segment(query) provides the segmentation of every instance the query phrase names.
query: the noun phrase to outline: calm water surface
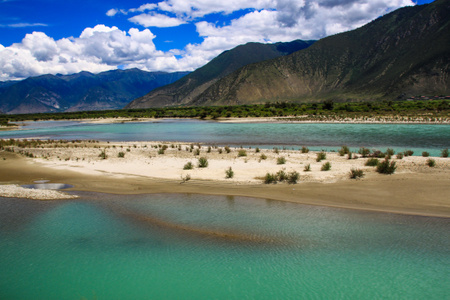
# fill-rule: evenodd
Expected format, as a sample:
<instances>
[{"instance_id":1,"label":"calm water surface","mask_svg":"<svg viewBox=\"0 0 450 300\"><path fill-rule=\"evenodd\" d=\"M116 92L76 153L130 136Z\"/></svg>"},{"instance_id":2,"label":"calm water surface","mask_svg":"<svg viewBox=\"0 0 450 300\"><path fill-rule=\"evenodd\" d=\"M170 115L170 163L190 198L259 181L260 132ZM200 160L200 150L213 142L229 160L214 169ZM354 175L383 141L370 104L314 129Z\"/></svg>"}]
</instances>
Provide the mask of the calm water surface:
<instances>
[{"instance_id":1,"label":"calm water surface","mask_svg":"<svg viewBox=\"0 0 450 300\"><path fill-rule=\"evenodd\" d=\"M157 122L132 123L116 124L86 124L77 122L55 121L30 122L19 131L6 131L0 132L0 138L30 138L53 139L90 139L108 141L164 141L197 142L222 145L253 146L270 148L275 147L295 147L308 146L312 150L335 150L344 144L356 150L363 147L378 149L383 151L389 147L399 152L410 149L420 156L423 151L428 151L433 156L439 156L442 149L450 148L450 125L400 124L290 124L256 123L249 124L235 123L221 123L209 121L187 120L164 120Z\"/></svg>"},{"instance_id":2,"label":"calm water surface","mask_svg":"<svg viewBox=\"0 0 450 300\"><path fill-rule=\"evenodd\" d=\"M450 282L450 220L443 218L420 217L317 207L252 198L167 194L159 195L120 196L80 192L81 199L68 201L48 202L0 198L0 299L448 299Z\"/></svg>"}]
</instances>

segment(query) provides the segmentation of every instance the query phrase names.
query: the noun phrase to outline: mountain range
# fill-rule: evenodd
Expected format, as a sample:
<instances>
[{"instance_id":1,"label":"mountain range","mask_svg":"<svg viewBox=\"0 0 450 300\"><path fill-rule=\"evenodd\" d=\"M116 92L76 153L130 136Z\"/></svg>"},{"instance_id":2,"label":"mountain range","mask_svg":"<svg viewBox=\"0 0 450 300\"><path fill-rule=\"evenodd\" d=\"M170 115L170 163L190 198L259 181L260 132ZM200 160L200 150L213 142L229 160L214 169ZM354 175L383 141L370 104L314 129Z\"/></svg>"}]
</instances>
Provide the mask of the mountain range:
<instances>
[{"instance_id":1,"label":"mountain range","mask_svg":"<svg viewBox=\"0 0 450 300\"><path fill-rule=\"evenodd\" d=\"M450 88L450 0L437 0L429 4L402 8L381 17L357 29L321 39L310 46L290 54L242 66L233 72L220 72L229 63L222 63L222 69L215 69L218 60L225 60L225 56L231 53L224 53L208 64L169 86L158 88L129 104L127 108L187 105L229 105L261 103L279 101L290 101L294 102L331 100L342 101L401 99L419 95L449 95ZM251 51L245 55L254 55Z\"/></svg>"},{"instance_id":2,"label":"mountain range","mask_svg":"<svg viewBox=\"0 0 450 300\"><path fill-rule=\"evenodd\" d=\"M94 74L87 72L82 72L71 75L46 75L31 77L21 81L0 82L0 112L13 114L28 113L59 112L115 109L121 109L132 100L144 95L156 88L176 81L191 72L177 72L173 73L155 72L148 72L136 69L115 70Z\"/></svg>"},{"instance_id":3,"label":"mountain range","mask_svg":"<svg viewBox=\"0 0 450 300\"><path fill-rule=\"evenodd\" d=\"M141 98L135 100L125 108L134 108L157 107L179 105L189 105L208 88L220 79L242 67L250 64L268 60L290 54L299 50L307 48L316 41L308 41L296 40L291 42L283 43L266 44L260 43L248 43L244 45L240 45L232 49L222 53L204 66L172 84L158 88Z\"/></svg>"}]
</instances>

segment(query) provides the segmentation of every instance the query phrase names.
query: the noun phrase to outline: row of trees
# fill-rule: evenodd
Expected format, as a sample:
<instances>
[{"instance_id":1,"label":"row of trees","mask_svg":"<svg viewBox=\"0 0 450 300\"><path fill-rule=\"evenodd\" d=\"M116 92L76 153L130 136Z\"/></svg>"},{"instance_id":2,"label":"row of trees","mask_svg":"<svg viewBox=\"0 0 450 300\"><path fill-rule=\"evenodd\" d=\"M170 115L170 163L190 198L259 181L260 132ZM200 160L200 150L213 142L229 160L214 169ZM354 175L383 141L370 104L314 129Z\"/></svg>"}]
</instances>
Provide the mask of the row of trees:
<instances>
[{"instance_id":1,"label":"row of trees","mask_svg":"<svg viewBox=\"0 0 450 300\"><path fill-rule=\"evenodd\" d=\"M59 120L101 118L117 118L121 117L128 118L192 118L211 119L235 117L274 117L308 115L314 116L321 115L325 116L330 115L348 116L375 115L413 115L430 114L437 116L449 117L450 107L450 100L445 99L443 100L388 101L376 102L347 102L341 103L330 100L320 103L300 103L280 102L251 105L225 106L183 107L152 108L146 109L129 109L102 111L92 111L61 113L47 113L31 114L9 115L0 114L0 125L5 125L11 122L30 120Z\"/></svg>"}]
</instances>

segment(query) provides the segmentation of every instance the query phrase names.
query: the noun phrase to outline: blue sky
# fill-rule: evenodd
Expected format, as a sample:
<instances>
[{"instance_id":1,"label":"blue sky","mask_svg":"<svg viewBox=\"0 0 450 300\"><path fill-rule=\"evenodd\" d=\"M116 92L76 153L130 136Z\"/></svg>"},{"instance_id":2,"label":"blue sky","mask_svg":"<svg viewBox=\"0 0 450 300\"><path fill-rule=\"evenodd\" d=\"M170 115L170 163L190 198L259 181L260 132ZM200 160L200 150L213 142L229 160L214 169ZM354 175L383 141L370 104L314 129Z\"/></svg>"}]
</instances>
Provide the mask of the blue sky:
<instances>
[{"instance_id":1,"label":"blue sky","mask_svg":"<svg viewBox=\"0 0 450 300\"><path fill-rule=\"evenodd\" d=\"M85 70L93 73L119 68L138 68L151 71L168 71L193 70L203 65L224 51L248 42L275 42L299 39L319 39L329 35L357 28L382 15L404 6L427 3L433 0L226 0L161 0L157 1L123 0L0 0L0 80L10 80L50 73L70 74Z\"/></svg>"}]
</instances>

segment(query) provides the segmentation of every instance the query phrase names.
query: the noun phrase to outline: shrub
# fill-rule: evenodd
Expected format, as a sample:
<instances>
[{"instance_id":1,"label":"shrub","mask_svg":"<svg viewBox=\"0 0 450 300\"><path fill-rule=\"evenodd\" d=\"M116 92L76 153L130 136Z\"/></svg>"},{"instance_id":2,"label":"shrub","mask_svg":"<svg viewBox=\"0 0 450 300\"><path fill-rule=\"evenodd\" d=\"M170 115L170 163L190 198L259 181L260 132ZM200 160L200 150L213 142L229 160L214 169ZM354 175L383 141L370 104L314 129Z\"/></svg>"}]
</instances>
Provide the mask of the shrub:
<instances>
[{"instance_id":1,"label":"shrub","mask_svg":"<svg viewBox=\"0 0 450 300\"><path fill-rule=\"evenodd\" d=\"M316 161L319 162L322 160L326 159L326 153L324 152L320 152L316 154L318 155L317 156Z\"/></svg>"},{"instance_id":2,"label":"shrub","mask_svg":"<svg viewBox=\"0 0 450 300\"><path fill-rule=\"evenodd\" d=\"M278 165L285 164L286 163L286 159L283 157L278 157L277 159L277 163Z\"/></svg>"},{"instance_id":3,"label":"shrub","mask_svg":"<svg viewBox=\"0 0 450 300\"><path fill-rule=\"evenodd\" d=\"M185 177L181 176L182 182L183 183L188 181L192 178L191 177L188 173Z\"/></svg>"},{"instance_id":4,"label":"shrub","mask_svg":"<svg viewBox=\"0 0 450 300\"><path fill-rule=\"evenodd\" d=\"M278 171L276 174L276 179L281 182L286 180L288 177L288 176L284 170L285 169Z\"/></svg>"},{"instance_id":5,"label":"shrub","mask_svg":"<svg viewBox=\"0 0 450 300\"><path fill-rule=\"evenodd\" d=\"M189 162L185 164L183 168L183 170L189 170L193 169L193 165L192 162Z\"/></svg>"},{"instance_id":6,"label":"shrub","mask_svg":"<svg viewBox=\"0 0 450 300\"><path fill-rule=\"evenodd\" d=\"M118 153L118 157L120 158L124 158L125 157L125 153L121 151L121 152Z\"/></svg>"},{"instance_id":7,"label":"shrub","mask_svg":"<svg viewBox=\"0 0 450 300\"><path fill-rule=\"evenodd\" d=\"M398 158L396 159L403 159L404 155L402 152L399 152L396 157Z\"/></svg>"},{"instance_id":8,"label":"shrub","mask_svg":"<svg viewBox=\"0 0 450 300\"><path fill-rule=\"evenodd\" d=\"M377 166L379 164L379 160L376 158L371 158L366 161L365 166Z\"/></svg>"},{"instance_id":9,"label":"shrub","mask_svg":"<svg viewBox=\"0 0 450 300\"><path fill-rule=\"evenodd\" d=\"M257 147L255 150L255 153L259 153L260 151L261 150Z\"/></svg>"},{"instance_id":10,"label":"shrub","mask_svg":"<svg viewBox=\"0 0 450 300\"><path fill-rule=\"evenodd\" d=\"M164 148L160 148L157 153L160 155L163 155L165 153L165 149Z\"/></svg>"},{"instance_id":11,"label":"shrub","mask_svg":"<svg viewBox=\"0 0 450 300\"><path fill-rule=\"evenodd\" d=\"M304 167L304 171L307 172L311 171L311 167L309 163L308 165L307 165Z\"/></svg>"},{"instance_id":12,"label":"shrub","mask_svg":"<svg viewBox=\"0 0 450 300\"><path fill-rule=\"evenodd\" d=\"M229 147L227 146L225 146L224 148L226 152L226 153L230 153L231 151Z\"/></svg>"},{"instance_id":13,"label":"shrub","mask_svg":"<svg viewBox=\"0 0 450 300\"><path fill-rule=\"evenodd\" d=\"M370 149L368 149L363 147L359 149L358 153L362 155L363 158L364 156L364 158L368 156L369 154L370 156L370 151L371 153Z\"/></svg>"},{"instance_id":14,"label":"shrub","mask_svg":"<svg viewBox=\"0 0 450 300\"><path fill-rule=\"evenodd\" d=\"M274 149L274 153L279 154L279 150L276 146Z\"/></svg>"},{"instance_id":15,"label":"shrub","mask_svg":"<svg viewBox=\"0 0 450 300\"><path fill-rule=\"evenodd\" d=\"M355 179L364 177L364 173L363 170L359 169L351 169L350 174L350 179Z\"/></svg>"},{"instance_id":16,"label":"shrub","mask_svg":"<svg viewBox=\"0 0 450 300\"><path fill-rule=\"evenodd\" d=\"M323 164L321 168L321 171L329 171L331 168L331 163L329 162L327 162Z\"/></svg>"},{"instance_id":17,"label":"shrub","mask_svg":"<svg viewBox=\"0 0 450 300\"><path fill-rule=\"evenodd\" d=\"M288 178L287 180L289 184L296 184L298 181L300 177L300 174L298 172L294 171L293 171L288 174Z\"/></svg>"},{"instance_id":18,"label":"shrub","mask_svg":"<svg viewBox=\"0 0 450 300\"><path fill-rule=\"evenodd\" d=\"M425 157L429 157L430 153L429 155L429 152L424 151L423 153L422 151L422 156Z\"/></svg>"},{"instance_id":19,"label":"shrub","mask_svg":"<svg viewBox=\"0 0 450 300\"><path fill-rule=\"evenodd\" d=\"M225 172L226 176L224 176L228 179L229 179L234 177L234 172L230 166Z\"/></svg>"},{"instance_id":20,"label":"shrub","mask_svg":"<svg viewBox=\"0 0 450 300\"><path fill-rule=\"evenodd\" d=\"M447 158L449 156L449 152L448 147L447 149L443 149L441 152L441 157Z\"/></svg>"},{"instance_id":21,"label":"shrub","mask_svg":"<svg viewBox=\"0 0 450 300\"><path fill-rule=\"evenodd\" d=\"M201 168L206 168L208 165L208 161L206 157L200 157L198 160L198 167Z\"/></svg>"},{"instance_id":22,"label":"shrub","mask_svg":"<svg viewBox=\"0 0 450 300\"><path fill-rule=\"evenodd\" d=\"M264 178L264 182L265 184L276 183L277 181L277 176L274 174L266 173L265 177Z\"/></svg>"},{"instance_id":23,"label":"shrub","mask_svg":"<svg viewBox=\"0 0 450 300\"><path fill-rule=\"evenodd\" d=\"M219 148L218 151L219 154L222 154L223 151L222 148Z\"/></svg>"},{"instance_id":24,"label":"shrub","mask_svg":"<svg viewBox=\"0 0 450 300\"><path fill-rule=\"evenodd\" d=\"M430 158L430 159L427 160L426 164L430 167L435 167L436 163L435 160Z\"/></svg>"},{"instance_id":25,"label":"shrub","mask_svg":"<svg viewBox=\"0 0 450 300\"><path fill-rule=\"evenodd\" d=\"M242 149L238 151L238 157L243 157L247 156L247 154L246 150Z\"/></svg>"},{"instance_id":26,"label":"shrub","mask_svg":"<svg viewBox=\"0 0 450 300\"><path fill-rule=\"evenodd\" d=\"M378 164L376 170L378 173L385 174L393 174L395 171L397 167L396 168L396 164L394 161L390 162L389 159L385 159L384 161Z\"/></svg>"},{"instance_id":27,"label":"shrub","mask_svg":"<svg viewBox=\"0 0 450 300\"><path fill-rule=\"evenodd\" d=\"M395 151L392 149L388 148L385 153L387 156L391 156L395 154Z\"/></svg>"},{"instance_id":28,"label":"shrub","mask_svg":"<svg viewBox=\"0 0 450 300\"><path fill-rule=\"evenodd\" d=\"M349 146L342 146L340 150L338 152L340 156L344 156L344 155L349 153L350 151L348 147Z\"/></svg>"},{"instance_id":29,"label":"shrub","mask_svg":"<svg viewBox=\"0 0 450 300\"><path fill-rule=\"evenodd\" d=\"M348 158L349 160L353 158L353 156L352 152L349 152L348 154Z\"/></svg>"},{"instance_id":30,"label":"shrub","mask_svg":"<svg viewBox=\"0 0 450 300\"><path fill-rule=\"evenodd\" d=\"M306 147L304 145L301 149L301 153L308 153L309 151L310 150Z\"/></svg>"},{"instance_id":31,"label":"shrub","mask_svg":"<svg viewBox=\"0 0 450 300\"><path fill-rule=\"evenodd\" d=\"M378 158L385 158L386 154L383 152L379 150L374 150L371 156L371 157Z\"/></svg>"},{"instance_id":32,"label":"shrub","mask_svg":"<svg viewBox=\"0 0 450 300\"><path fill-rule=\"evenodd\" d=\"M268 157L264 154L261 154L260 159L262 160L266 160L267 158Z\"/></svg>"},{"instance_id":33,"label":"shrub","mask_svg":"<svg viewBox=\"0 0 450 300\"><path fill-rule=\"evenodd\" d=\"M194 155L195 156L201 155L200 154L200 150L198 147L196 150L195 148Z\"/></svg>"},{"instance_id":34,"label":"shrub","mask_svg":"<svg viewBox=\"0 0 450 300\"><path fill-rule=\"evenodd\" d=\"M99 157L103 159L107 159L107 157L106 150L102 150L100 154L99 153Z\"/></svg>"},{"instance_id":35,"label":"shrub","mask_svg":"<svg viewBox=\"0 0 450 300\"><path fill-rule=\"evenodd\" d=\"M207 153L211 153L211 146L208 146Z\"/></svg>"},{"instance_id":36,"label":"shrub","mask_svg":"<svg viewBox=\"0 0 450 300\"><path fill-rule=\"evenodd\" d=\"M411 156L415 153L411 150L405 150L404 152L404 156L407 157L407 156Z\"/></svg>"}]
</instances>

